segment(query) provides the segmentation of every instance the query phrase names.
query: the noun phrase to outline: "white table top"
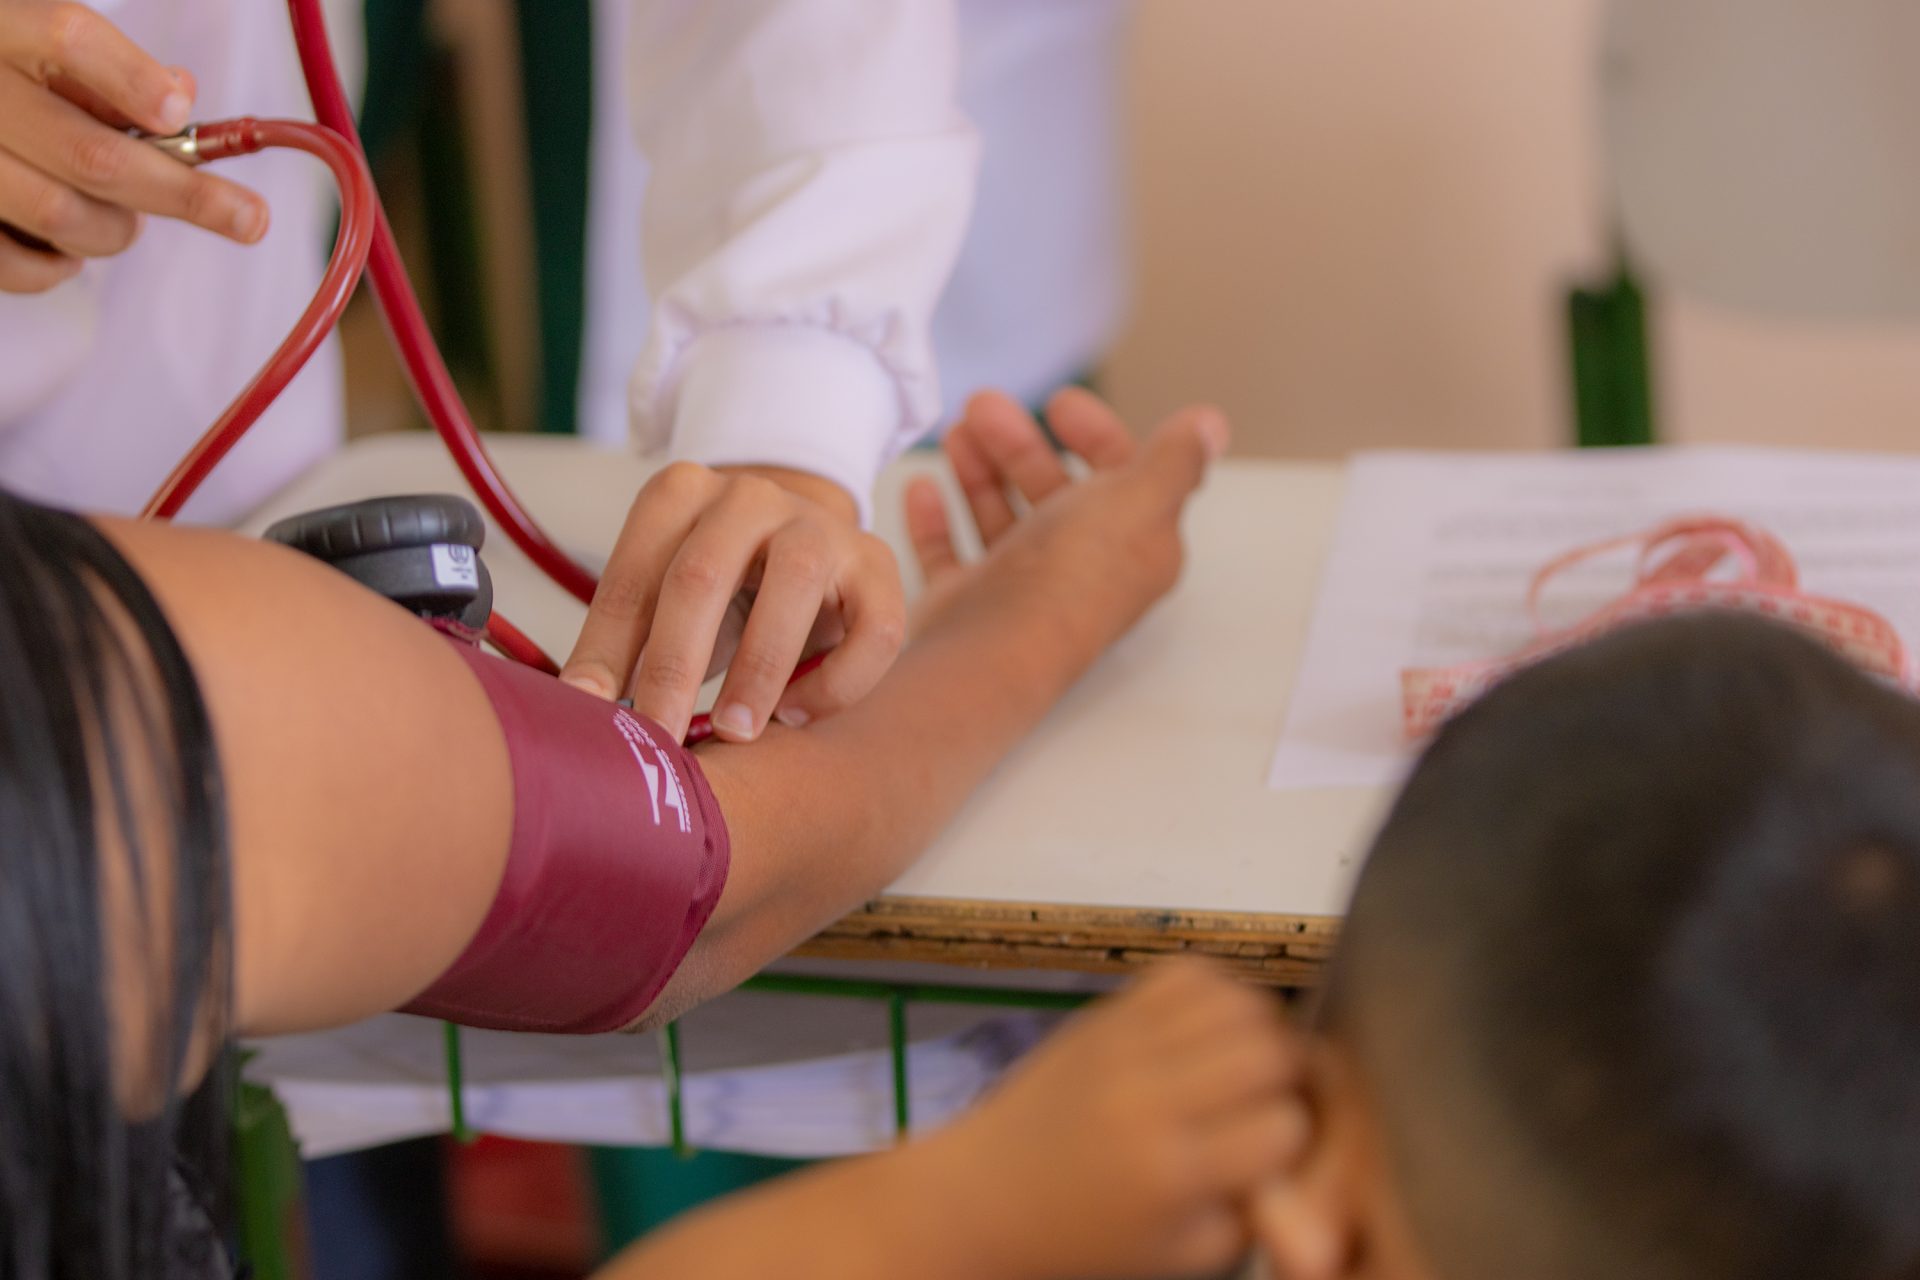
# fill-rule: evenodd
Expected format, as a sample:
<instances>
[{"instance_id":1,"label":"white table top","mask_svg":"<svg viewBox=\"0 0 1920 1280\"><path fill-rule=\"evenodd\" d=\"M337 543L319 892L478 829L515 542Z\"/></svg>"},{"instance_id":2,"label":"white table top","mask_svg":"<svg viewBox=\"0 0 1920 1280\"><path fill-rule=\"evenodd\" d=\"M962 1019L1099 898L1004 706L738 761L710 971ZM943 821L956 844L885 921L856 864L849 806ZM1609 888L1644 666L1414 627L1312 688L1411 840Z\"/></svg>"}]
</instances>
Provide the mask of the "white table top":
<instances>
[{"instance_id":1,"label":"white table top","mask_svg":"<svg viewBox=\"0 0 1920 1280\"><path fill-rule=\"evenodd\" d=\"M1352 869L1387 797L1375 789L1275 792L1264 785L1343 487L1337 466L1230 461L1220 467L1189 513L1189 565L1182 585L1092 672L985 785L923 859L895 884L892 893L925 898L1305 916L1338 914ZM649 468L639 458L565 439L520 436L496 438L492 449L516 491L552 535L592 564L605 554ZM246 526L254 531L281 515L384 493L467 492L434 437L409 434L357 441L281 494ZM545 579L494 529L485 550L501 611L559 658L569 649L585 610ZM918 454L889 469L878 494L879 531L902 548L898 495L905 476L940 466L936 456Z\"/></svg>"}]
</instances>

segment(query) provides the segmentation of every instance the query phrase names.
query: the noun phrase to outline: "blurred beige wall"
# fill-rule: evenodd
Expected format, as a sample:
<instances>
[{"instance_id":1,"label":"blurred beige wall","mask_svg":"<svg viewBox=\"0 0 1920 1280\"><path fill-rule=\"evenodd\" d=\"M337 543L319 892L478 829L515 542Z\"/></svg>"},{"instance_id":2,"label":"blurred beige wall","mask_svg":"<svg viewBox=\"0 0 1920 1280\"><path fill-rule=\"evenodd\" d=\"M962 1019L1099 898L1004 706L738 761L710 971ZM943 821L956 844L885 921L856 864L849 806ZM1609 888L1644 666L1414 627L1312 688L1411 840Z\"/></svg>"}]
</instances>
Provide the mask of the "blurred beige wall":
<instances>
[{"instance_id":1,"label":"blurred beige wall","mask_svg":"<svg viewBox=\"0 0 1920 1280\"><path fill-rule=\"evenodd\" d=\"M1134 322L1107 369L1108 387L1129 417L1143 422L1190 398L1212 398L1234 414L1242 453L1322 456L1382 445L1513 447L1555 444L1570 437L1563 316L1564 288L1606 263L1593 72L1599 0L1455 0L1439 5L1310 3L1306 0L1142 0L1130 73L1139 272ZM1833 330L1717 313L1669 298L1655 312L1665 437L1920 449L1920 329Z\"/></svg>"}]
</instances>

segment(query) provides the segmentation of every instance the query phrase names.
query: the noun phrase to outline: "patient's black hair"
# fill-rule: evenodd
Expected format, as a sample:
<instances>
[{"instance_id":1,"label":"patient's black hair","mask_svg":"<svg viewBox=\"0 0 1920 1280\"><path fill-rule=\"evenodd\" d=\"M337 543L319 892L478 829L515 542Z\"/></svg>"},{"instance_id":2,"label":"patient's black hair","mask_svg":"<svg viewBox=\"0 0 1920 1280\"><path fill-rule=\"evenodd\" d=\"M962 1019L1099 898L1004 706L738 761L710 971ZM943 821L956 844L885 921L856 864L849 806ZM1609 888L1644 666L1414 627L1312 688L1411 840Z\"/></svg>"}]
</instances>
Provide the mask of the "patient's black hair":
<instances>
[{"instance_id":1,"label":"patient's black hair","mask_svg":"<svg viewBox=\"0 0 1920 1280\"><path fill-rule=\"evenodd\" d=\"M1448 725L1432 743L1381 830L1357 888L1329 996L1330 1024L1361 1064L1417 1234L1443 1280L1913 1280L1920 1277L1920 705L1789 630L1742 616L1707 614L1647 624L1550 660L1507 681Z\"/></svg>"},{"instance_id":2,"label":"patient's black hair","mask_svg":"<svg viewBox=\"0 0 1920 1280\"><path fill-rule=\"evenodd\" d=\"M7 1280L147 1280L207 1274L207 1259L180 1225L184 1184L220 1185L225 1134L217 1083L184 1100L176 1088L192 1054L218 1044L228 1002L229 893L224 809L212 730L188 662L153 597L107 539L81 519L0 493L0 1276Z\"/></svg>"}]
</instances>

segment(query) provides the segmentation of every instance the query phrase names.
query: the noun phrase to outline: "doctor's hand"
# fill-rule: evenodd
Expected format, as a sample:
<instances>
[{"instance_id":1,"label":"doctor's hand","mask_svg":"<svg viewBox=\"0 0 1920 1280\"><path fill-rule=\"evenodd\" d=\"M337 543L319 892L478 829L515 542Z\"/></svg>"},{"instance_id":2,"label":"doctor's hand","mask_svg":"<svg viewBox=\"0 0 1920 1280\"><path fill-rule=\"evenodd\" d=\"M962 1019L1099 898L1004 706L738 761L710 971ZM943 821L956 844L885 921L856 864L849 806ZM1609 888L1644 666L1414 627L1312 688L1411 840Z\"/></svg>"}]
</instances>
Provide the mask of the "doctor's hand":
<instances>
[{"instance_id":1,"label":"doctor's hand","mask_svg":"<svg viewBox=\"0 0 1920 1280\"><path fill-rule=\"evenodd\" d=\"M905 638L905 609L898 565L886 543L860 529L855 504L837 484L807 474L772 468L711 469L683 461L670 465L648 481L630 511L561 678L606 698L630 694L636 709L679 738L688 730L700 686L713 672L728 671L712 714L716 737L739 743L757 738L773 716L796 728L864 698L891 665ZM788 681L803 659L826 651L822 664L789 687Z\"/></svg>"},{"instance_id":2,"label":"doctor's hand","mask_svg":"<svg viewBox=\"0 0 1920 1280\"><path fill-rule=\"evenodd\" d=\"M176 133L189 122L197 87L189 72L162 66L93 9L64 0L0 0L0 292L34 293L53 288L79 271L82 258L116 255L135 243L142 213L184 220L246 245L259 241L268 227L268 208L256 193L180 163L126 133L129 126L155 134Z\"/></svg>"}]
</instances>

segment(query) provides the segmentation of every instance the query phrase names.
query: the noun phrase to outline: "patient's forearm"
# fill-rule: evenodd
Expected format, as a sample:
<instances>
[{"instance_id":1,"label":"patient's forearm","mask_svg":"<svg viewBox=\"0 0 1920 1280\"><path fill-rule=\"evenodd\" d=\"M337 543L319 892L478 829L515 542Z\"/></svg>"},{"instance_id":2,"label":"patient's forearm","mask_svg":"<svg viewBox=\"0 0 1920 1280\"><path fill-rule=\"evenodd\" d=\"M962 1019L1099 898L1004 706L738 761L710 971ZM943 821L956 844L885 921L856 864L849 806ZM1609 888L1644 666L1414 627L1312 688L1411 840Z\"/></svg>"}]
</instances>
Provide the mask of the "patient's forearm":
<instances>
[{"instance_id":1,"label":"patient's forearm","mask_svg":"<svg viewBox=\"0 0 1920 1280\"><path fill-rule=\"evenodd\" d=\"M774 727L761 741L747 746L715 745L700 756L727 817L733 844L733 869L716 914L649 1020L671 1015L736 984L886 886L912 862L994 767L1045 714L1098 654L1100 646L1080 629L1054 625L1060 603L1049 598L1043 581L1018 580L996 585L916 641L871 696L834 718L797 732Z\"/></svg>"}]
</instances>

